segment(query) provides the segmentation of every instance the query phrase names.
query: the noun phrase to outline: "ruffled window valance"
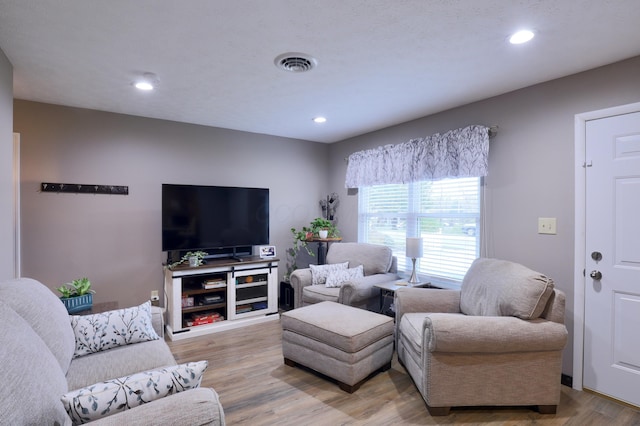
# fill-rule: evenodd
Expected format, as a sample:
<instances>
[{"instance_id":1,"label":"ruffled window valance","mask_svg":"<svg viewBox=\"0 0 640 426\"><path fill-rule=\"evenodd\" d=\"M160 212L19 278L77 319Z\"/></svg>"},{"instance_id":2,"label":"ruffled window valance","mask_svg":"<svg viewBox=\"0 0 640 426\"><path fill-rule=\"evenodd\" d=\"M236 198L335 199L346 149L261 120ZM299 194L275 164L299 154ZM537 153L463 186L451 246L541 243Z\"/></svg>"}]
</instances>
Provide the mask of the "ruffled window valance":
<instances>
[{"instance_id":1,"label":"ruffled window valance","mask_svg":"<svg viewBox=\"0 0 640 426\"><path fill-rule=\"evenodd\" d=\"M345 187L350 188L397 183L406 183L418 181L458 177L477 177L486 176L488 168L489 126L473 125L463 128L449 131L443 134L436 134L423 138L413 139L407 142L395 145L387 145L373 149L356 152L349 156L346 176Z\"/></svg>"}]
</instances>

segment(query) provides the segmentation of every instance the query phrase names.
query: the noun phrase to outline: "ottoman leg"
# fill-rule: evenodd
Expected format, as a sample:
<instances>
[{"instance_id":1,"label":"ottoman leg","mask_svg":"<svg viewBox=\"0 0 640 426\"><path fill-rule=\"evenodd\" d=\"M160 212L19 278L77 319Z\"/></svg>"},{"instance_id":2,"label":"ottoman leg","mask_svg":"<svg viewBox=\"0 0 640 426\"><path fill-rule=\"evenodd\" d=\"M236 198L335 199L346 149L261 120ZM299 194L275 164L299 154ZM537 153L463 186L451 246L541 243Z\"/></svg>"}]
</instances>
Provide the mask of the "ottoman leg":
<instances>
[{"instance_id":1,"label":"ottoman leg","mask_svg":"<svg viewBox=\"0 0 640 426\"><path fill-rule=\"evenodd\" d=\"M295 367L296 367L297 363L296 362L291 360L287 358L284 358L284 364L288 366Z\"/></svg>"},{"instance_id":2,"label":"ottoman leg","mask_svg":"<svg viewBox=\"0 0 640 426\"><path fill-rule=\"evenodd\" d=\"M340 382L338 382L340 389L350 394L358 390L361 385L366 379L365 379L354 385L348 385L344 383Z\"/></svg>"},{"instance_id":3,"label":"ottoman leg","mask_svg":"<svg viewBox=\"0 0 640 426\"><path fill-rule=\"evenodd\" d=\"M388 371L391 367L391 360L389 362L370 374L369 376L357 383L353 385L348 385L344 383L338 381L339 386L344 392L352 393L359 389L362 384L380 372Z\"/></svg>"}]
</instances>

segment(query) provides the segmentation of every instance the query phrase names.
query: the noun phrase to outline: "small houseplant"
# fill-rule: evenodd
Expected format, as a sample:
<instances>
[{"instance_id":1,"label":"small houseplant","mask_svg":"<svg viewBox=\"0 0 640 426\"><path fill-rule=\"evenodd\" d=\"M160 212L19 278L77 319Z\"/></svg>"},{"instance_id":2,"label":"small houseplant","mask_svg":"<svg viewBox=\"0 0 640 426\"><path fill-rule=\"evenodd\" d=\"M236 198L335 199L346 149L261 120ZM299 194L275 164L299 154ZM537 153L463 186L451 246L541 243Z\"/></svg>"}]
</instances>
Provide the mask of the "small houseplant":
<instances>
[{"instance_id":1,"label":"small houseplant","mask_svg":"<svg viewBox=\"0 0 640 426\"><path fill-rule=\"evenodd\" d=\"M93 300L92 295L96 292L91 289L91 281L85 277L83 278L76 279L55 289L61 293L61 300L70 314L89 309L91 309Z\"/></svg>"},{"instance_id":2,"label":"small houseplant","mask_svg":"<svg viewBox=\"0 0 640 426\"><path fill-rule=\"evenodd\" d=\"M184 263L189 264L189 258L194 257L197 259L195 266L199 266L203 264L206 256L208 256L208 253L203 251L198 251L192 252L190 251L185 254L182 257L179 261L173 263L168 265L168 268L171 269Z\"/></svg>"},{"instance_id":3,"label":"small houseplant","mask_svg":"<svg viewBox=\"0 0 640 426\"><path fill-rule=\"evenodd\" d=\"M327 238L335 238L339 236L339 231L331 220L318 217L311 221L309 226L304 226L299 230L295 228L291 228L294 242L293 247L287 250L288 260L287 271L284 277L285 281L289 281L290 274L297 268L296 263L297 256L301 249L305 249L310 256L315 257L315 254L307 244L315 238L319 238L319 230L327 230L328 232Z\"/></svg>"},{"instance_id":4,"label":"small houseplant","mask_svg":"<svg viewBox=\"0 0 640 426\"><path fill-rule=\"evenodd\" d=\"M335 225L330 220L318 217L316 218L310 223L311 227L311 232L313 232L314 237L318 237L321 230L327 230L327 238L334 238L338 236L339 232Z\"/></svg>"}]
</instances>

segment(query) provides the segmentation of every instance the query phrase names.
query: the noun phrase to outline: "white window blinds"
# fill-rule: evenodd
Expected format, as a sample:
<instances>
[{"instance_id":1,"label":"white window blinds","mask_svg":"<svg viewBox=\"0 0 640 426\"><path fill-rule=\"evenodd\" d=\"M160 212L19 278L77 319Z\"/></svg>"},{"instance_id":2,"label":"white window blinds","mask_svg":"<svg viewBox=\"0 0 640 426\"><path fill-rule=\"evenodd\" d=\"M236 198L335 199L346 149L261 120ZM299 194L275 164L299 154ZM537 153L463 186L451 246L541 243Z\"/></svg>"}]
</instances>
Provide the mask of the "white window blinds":
<instances>
[{"instance_id":1,"label":"white window blinds","mask_svg":"<svg viewBox=\"0 0 640 426\"><path fill-rule=\"evenodd\" d=\"M423 237L423 257L417 261L418 274L424 279L428 279L435 283L440 282L460 282L473 260L479 257L481 212L481 177L472 177L415 182L406 184L394 184L370 186L359 189L359 241L386 245L392 248L394 254L398 259L398 270L411 271L411 259L406 258L405 252L406 237Z\"/></svg>"}]
</instances>

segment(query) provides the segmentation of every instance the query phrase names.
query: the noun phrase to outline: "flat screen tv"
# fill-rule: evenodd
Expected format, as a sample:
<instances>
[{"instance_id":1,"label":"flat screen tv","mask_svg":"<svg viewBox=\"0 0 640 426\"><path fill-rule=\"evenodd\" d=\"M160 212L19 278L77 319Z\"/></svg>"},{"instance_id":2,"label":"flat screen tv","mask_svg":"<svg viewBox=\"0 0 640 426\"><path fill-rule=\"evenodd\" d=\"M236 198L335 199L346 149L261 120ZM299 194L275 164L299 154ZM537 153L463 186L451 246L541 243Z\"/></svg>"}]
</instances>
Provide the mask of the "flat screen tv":
<instances>
[{"instance_id":1,"label":"flat screen tv","mask_svg":"<svg viewBox=\"0 0 640 426\"><path fill-rule=\"evenodd\" d=\"M196 250L211 251L218 253L235 252L235 248L269 244L269 189L255 188L192 185L162 184L162 250L167 252Z\"/></svg>"}]
</instances>

